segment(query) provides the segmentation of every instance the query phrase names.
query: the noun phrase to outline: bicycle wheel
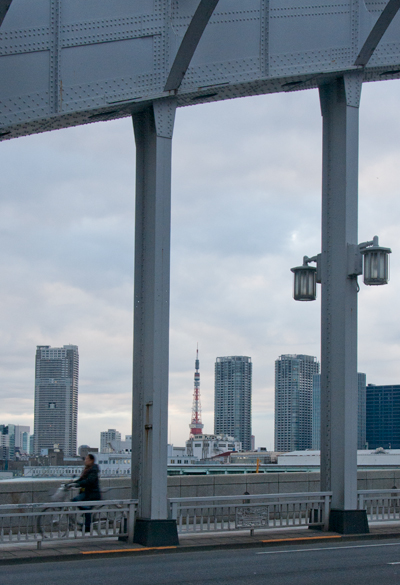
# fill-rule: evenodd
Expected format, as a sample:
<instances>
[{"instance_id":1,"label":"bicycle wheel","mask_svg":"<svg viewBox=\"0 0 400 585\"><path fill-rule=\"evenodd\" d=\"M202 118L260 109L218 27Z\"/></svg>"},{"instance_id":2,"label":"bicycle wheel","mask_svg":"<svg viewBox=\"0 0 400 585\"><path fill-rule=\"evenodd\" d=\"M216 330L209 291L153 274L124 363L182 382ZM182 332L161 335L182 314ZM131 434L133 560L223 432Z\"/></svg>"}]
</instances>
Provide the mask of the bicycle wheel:
<instances>
[{"instance_id":1,"label":"bicycle wheel","mask_svg":"<svg viewBox=\"0 0 400 585\"><path fill-rule=\"evenodd\" d=\"M65 537L69 530L69 516L63 508L53 508L49 507L44 509L41 514L37 519L37 532L42 535L42 538L48 538Z\"/></svg>"}]
</instances>

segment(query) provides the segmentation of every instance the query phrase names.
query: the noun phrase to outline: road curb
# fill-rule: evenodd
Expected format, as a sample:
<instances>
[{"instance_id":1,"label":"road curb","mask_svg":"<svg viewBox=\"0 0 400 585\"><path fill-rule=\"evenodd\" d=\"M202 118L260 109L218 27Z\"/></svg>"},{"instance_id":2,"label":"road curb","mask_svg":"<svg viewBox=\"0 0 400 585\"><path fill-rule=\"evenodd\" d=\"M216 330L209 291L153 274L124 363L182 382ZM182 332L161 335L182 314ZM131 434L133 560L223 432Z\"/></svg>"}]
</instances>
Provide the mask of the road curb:
<instances>
[{"instance_id":1,"label":"road curb","mask_svg":"<svg viewBox=\"0 0 400 585\"><path fill-rule=\"evenodd\" d=\"M400 532L394 533L373 533L344 535L338 534L324 536L320 536L268 539L261 539L257 541L247 542L231 542L211 544L185 545L170 547L157 547L84 551L68 554L42 555L0 559L0 566L49 562L73 561L82 560L111 558L133 556L144 556L162 554L172 554L194 552L206 552L214 550L225 550L255 548L265 548L282 546L314 544L333 541L338 542L343 542L361 540L384 540L400 538Z\"/></svg>"}]
</instances>

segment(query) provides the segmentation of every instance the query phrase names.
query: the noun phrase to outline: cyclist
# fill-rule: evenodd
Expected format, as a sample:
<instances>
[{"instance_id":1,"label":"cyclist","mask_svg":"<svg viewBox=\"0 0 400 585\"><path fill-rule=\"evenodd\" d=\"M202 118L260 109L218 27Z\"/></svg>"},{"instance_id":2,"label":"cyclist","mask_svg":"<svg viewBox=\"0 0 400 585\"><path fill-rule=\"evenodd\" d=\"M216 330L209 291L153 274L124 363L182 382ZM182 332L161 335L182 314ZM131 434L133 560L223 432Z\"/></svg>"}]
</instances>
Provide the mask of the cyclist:
<instances>
[{"instance_id":1,"label":"cyclist","mask_svg":"<svg viewBox=\"0 0 400 585\"><path fill-rule=\"evenodd\" d=\"M80 477L69 485L76 485L80 487L80 491L78 495L74 497L72 501L80 501L101 500L101 495L99 483L99 468L95 461L93 454L88 454L85 459L85 467ZM91 513L85 513L85 532L90 532L91 518ZM91 507L82 507L79 509L86 510L90 510Z\"/></svg>"}]
</instances>

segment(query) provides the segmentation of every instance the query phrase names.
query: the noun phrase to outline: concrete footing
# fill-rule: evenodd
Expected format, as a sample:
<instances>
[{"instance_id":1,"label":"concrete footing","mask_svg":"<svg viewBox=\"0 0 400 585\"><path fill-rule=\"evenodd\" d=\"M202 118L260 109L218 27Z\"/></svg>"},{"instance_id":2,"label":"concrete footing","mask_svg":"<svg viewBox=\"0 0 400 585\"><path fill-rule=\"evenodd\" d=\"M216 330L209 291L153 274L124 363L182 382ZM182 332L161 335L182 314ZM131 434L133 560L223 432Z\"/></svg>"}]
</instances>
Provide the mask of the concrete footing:
<instances>
[{"instance_id":1,"label":"concrete footing","mask_svg":"<svg viewBox=\"0 0 400 585\"><path fill-rule=\"evenodd\" d=\"M342 510L332 509L330 513L329 522L329 531L336 532L340 534L362 534L369 533L368 519L367 518L366 510Z\"/></svg>"},{"instance_id":2,"label":"concrete footing","mask_svg":"<svg viewBox=\"0 0 400 585\"><path fill-rule=\"evenodd\" d=\"M134 542L149 547L175 546L179 545L176 520L161 520L137 519L135 523L134 538Z\"/></svg>"}]
</instances>

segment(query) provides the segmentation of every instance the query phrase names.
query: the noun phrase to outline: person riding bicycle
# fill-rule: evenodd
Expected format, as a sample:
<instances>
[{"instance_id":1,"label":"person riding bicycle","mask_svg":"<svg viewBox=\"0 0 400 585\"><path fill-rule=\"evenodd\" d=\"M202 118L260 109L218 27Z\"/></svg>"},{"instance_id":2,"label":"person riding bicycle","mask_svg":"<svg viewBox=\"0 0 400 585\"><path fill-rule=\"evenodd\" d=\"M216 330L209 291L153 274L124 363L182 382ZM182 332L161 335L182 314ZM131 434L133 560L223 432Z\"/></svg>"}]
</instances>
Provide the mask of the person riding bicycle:
<instances>
[{"instance_id":1,"label":"person riding bicycle","mask_svg":"<svg viewBox=\"0 0 400 585\"><path fill-rule=\"evenodd\" d=\"M101 495L99 483L99 467L95 462L95 458L92 454L88 454L85 459L85 467L78 479L70 483L70 486L74 485L80 487L80 491L78 495L73 498L72 501L86 501L101 500ZM85 513L85 532L90 532L91 517L91 513ZM89 510L92 507L82 507L81 509Z\"/></svg>"}]
</instances>

